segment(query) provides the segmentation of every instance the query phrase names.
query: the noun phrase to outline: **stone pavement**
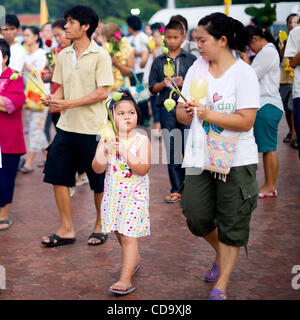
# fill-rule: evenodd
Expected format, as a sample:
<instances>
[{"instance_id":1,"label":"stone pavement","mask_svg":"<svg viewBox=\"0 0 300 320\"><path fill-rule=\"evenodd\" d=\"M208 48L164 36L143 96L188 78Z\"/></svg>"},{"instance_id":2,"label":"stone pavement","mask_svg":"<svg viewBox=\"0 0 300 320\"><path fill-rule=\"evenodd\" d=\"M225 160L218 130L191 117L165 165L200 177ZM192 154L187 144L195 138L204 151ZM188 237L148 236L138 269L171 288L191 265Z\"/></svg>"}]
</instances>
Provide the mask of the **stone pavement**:
<instances>
[{"instance_id":1,"label":"stone pavement","mask_svg":"<svg viewBox=\"0 0 300 320\"><path fill-rule=\"evenodd\" d=\"M69 300L75 299L136 300L164 299L169 300L199 300L206 299L212 286L203 281L205 271L214 258L214 253L204 240L193 236L188 229L178 204L165 204L163 199L169 189L166 165L153 165L150 172L151 192L150 208L151 222L151 237L139 239L142 269L136 275L133 283L138 289L126 297L116 297L105 290L118 279L120 268L120 249L115 235L111 234L105 246L87 246L88 235L93 231L95 219L93 196L87 185L77 187L75 195L72 199L72 210L77 240L74 245L51 248L43 248L40 242L41 237L55 232L59 222L52 187L42 182L42 169L36 168L32 174L26 175L18 174L14 198L10 213L14 223L10 229L0 233L0 264L6 268L6 290L0 290L0 300L34 299ZM282 118L278 143L280 164L278 183L278 199L259 199L258 206L253 215L250 234L248 260L242 248L227 292L230 300L274 299L300 300L300 291L292 288L291 281L294 276L291 272L294 265L300 265L300 163L296 151L282 142L287 130ZM258 181L263 182L262 162L259 164Z\"/></svg>"}]
</instances>

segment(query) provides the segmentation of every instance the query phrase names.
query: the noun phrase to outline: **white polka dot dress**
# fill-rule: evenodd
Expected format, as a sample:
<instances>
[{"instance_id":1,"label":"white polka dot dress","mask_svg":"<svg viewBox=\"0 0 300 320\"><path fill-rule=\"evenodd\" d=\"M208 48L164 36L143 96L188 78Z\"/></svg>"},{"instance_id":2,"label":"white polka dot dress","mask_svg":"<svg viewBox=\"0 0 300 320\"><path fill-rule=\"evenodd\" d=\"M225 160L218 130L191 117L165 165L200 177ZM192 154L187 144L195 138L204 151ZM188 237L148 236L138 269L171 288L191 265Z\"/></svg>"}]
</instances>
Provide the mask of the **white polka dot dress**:
<instances>
[{"instance_id":1,"label":"white polka dot dress","mask_svg":"<svg viewBox=\"0 0 300 320\"><path fill-rule=\"evenodd\" d=\"M148 175L140 176L131 171L131 170L123 159L119 159L115 153L110 155L106 172L103 200L101 206L102 232L109 233L117 230L120 234L131 237L140 237L150 235L149 200L149 180ZM134 137L126 142L131 153L136 154L139 146L145 141L146 137L137 132Z\"/></svg>"}]
</instances>

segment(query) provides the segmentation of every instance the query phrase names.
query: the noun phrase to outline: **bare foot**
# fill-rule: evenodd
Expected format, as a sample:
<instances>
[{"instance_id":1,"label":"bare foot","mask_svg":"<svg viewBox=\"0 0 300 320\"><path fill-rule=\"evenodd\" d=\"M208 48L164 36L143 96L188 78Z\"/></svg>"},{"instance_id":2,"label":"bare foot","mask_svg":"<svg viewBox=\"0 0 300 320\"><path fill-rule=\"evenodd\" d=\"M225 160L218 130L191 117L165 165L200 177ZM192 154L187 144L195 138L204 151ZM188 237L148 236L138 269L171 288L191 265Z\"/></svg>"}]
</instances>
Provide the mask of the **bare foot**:
<instances>
[{"instance_id":1,"label":"bare foot","mask_svg":"<svg viewBox=\"0 0 300 320\"><path fill-rule=\"evenodd\" d=\"M119 280L119 281L115 283L111 286L110 285L110 289L115 290L125 291L133 286L132 285L130 282L126 282L122 281Z\"/></svg>"}]
</instances>

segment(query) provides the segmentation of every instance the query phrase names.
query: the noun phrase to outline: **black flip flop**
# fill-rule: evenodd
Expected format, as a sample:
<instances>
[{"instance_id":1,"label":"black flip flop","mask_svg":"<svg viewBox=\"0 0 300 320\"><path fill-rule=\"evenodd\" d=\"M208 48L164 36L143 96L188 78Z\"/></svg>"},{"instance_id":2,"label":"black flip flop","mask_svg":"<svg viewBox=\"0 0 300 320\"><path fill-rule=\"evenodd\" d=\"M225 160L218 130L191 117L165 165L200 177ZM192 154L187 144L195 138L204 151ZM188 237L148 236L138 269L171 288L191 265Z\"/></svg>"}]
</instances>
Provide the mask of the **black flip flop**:
<instances>
[{"instance_id":1,"label":"black flip flop","mask_svg":"<svg viewBox=\"0 0 300 320\"><path fill-rule=\"evenodd\" d=\"M290 144L291 147L295 149L298 149L298 143L297 139L293 139L291 143Z\"/></svg>"},{"instance_id":2,"label":"black flip flop","mask_svg":"<svg viewBox=\"0 0 300 320\"><path fill-rule=\"evenodd\" d=\"M49 242L42 241L41 243L46 247L54 247L62 245L73 244L76 240L76 238L62 238L55 234L54 234L50 236L49 237ZM54 240L57 240L55 243Z\"/></svg>"},{"instance_id":3,"label":"black flip flop","mask_svg":"<svg viewBox=\"0 0 300 320\"><path fill-rule=\"evenodd\" d=\"M284 139L283 142L286 143L290 143L291 141L292 134L290 133L288 133Z\"/></svg>"},{"instance_id":4,"label":"black flip flop","mask_svg":"<svg viewBox=\"0 0 300 320\"><path fill-rule=\"evenodd\" d=\"M88 243L88 245L94 245L92 246L100 245L104 244L107 240L108 238L108 234L98 233L92 233L89 237L89 239L94 238L98 240L100 240L100 242L94 243Z\"/></svg>"}]
</instances>

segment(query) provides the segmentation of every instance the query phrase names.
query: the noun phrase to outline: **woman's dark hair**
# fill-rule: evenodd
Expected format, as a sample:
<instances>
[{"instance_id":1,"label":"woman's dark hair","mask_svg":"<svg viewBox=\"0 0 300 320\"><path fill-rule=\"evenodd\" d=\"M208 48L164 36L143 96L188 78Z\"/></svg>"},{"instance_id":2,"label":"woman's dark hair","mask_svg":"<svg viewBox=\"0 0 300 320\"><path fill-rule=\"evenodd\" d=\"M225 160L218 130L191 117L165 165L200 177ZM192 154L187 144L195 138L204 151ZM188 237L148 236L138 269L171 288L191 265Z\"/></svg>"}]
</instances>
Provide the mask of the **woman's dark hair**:
<instances>
[{"instance_id":1,"label":"woman's dark hair","mask_svg":"<svg viewBox=\"0 0 300 320\"><path fill-rule=\"evenodd\" d=\"M122 90L122 89L117 92L119 92L123 93L123 94L120 100L116 101L112 100L109 105L109 109L110 109L112 113L119 103L123 101L127 101L132 102L136 111L137 115L137 124L140 124L141 118L141 113L137 103L129 91L129 90L126 89Z\"/></svg>"},{"instance_id":2,"label":"woman's dark hair","mask_svg":"<svg viewBox=\"0 0 300 320\"><path fill-rule=\"evenodd\" d=\"M52 23L52 29L54 28L58 28L62 30L65 30L65 27L64 29L66 22L66 20L64 19L57 19L56 21Z\"/></svg>"},{"instance_id":3,"label":"woman's dark hair","mask_svg":"<svg viewBox=\"0 0 300 320\"><path fill-rule=\"evenodd\" d=\"M20 25L20 24L19 20L17 16L13 14L6 14L5 19L5 24L7 25L16 27L18 29Z\"/></svg>"},{"instance_id":4,"label":"woman's dark hair","mask_svg":"<svg viewBox=\"0 0 300 320\"><path fill-rule=\"evenodd\" d=\"M262 29L258 27L252 26L247 26L246 29L248 33L248 44L250 43L253 37L254 36L258 36L261 38L262 38L271 43L273 43L277 50L280 57L280 51L278 45L276 41L272 35L269 29L266 28Z\"/></svg>"},{"instance_id":5,"label":"woman's dark hair","mask_svg":"<svg viewBox=\"0 0 300 320\"><path fill-rule=\"evenodd\" d=\"M39 46L39 48L42 48L43 47L43 43L41 38L40 37L40 29L38 27L34 26L29 26L25 28L28 29L32 32L32 33L38 37L37 40L37 42Z\"/></svg>"},{"instance_id":6,"label":"woman's dark hair","mask_svg":"<svg viewBox=\"0 0 300 320\"><path fill-rule=\"evenodd\" d=\"M187 33L188 29L188 23L186 18L181 15L175 15L170 18L170 22L173 21L177 21L183 24L186 30L185 30Z\"/></svg>"},{"instance_id":7,"label":"woman's dark hair","mask_svg":"<svg viewBox=\"0 0 300 320\"><path fill-rule=\"evenodd\" d=\"M184 35L184 29L182 25L179 21L174 20L172 21L171 21L166 25L165 30L165 34L167 30L179 30L182 35Z\"/></svg>"},{"instance_id":8,"label":"woman's dark hair","mask_svg":"<svg viewBox=\"0 0 300 320\"><path fill-rule=\"evenodd\" d=\"M206 16L199 21L198 26L203 26L209 34L213 36L214 38L219 39L223 36L225 36L227 40L229 48L234 50L236 49L241 51L245 51L245 48L248 43L248 34L243 24L237 20L234 19L222 13L213 13L207 16Z\"/></svg>"},{"instance_id":9,"label":"woman's dark hair","mask_svg":"<svg viewBox=\"0 0 300 320\"><path fill-rule=\"evenodd\" d=\"M87 35L90 40L92 35L93 34L97 27L98 26L99 18L97 14L91 7L80 5L76 5L67 9L64 13L64 17L67 21L67 18L71 18L80 22L80 26L85 25L89 25L89 29L87 31Z\"/></svg>"},{"instance_id":10,"label":"woman's dark hair","mask_svg":"<svg viewBox=\"0 0 300 320\"><path fill-rule=\"evenodd\" d=\"M140 31L142 28L142 22L140 18L136 16L131 16L127 17L126 21L127 25L135 31Z\"/></svg>"},{"instance_id":11,"label":"woman's dark hair","mask_svg":"<svg viewBox=\"0 0 300 320\"><path fill-rule=\"evenodd\" d=\"M8 58L6 64L8 67L10 60L10 47L6 40L2 39L0 39L0 50L4 59L5 56L9 57Z\"/></svg>"}]
</instances>

